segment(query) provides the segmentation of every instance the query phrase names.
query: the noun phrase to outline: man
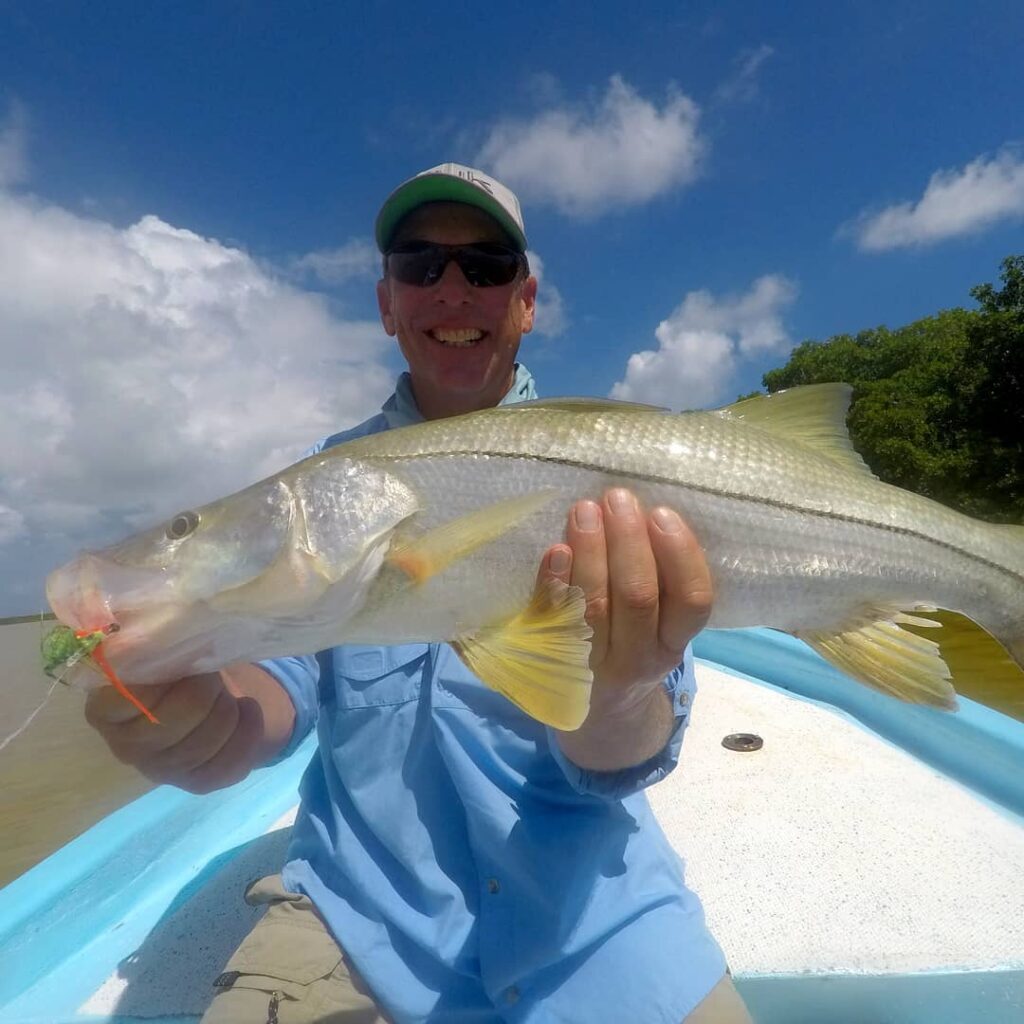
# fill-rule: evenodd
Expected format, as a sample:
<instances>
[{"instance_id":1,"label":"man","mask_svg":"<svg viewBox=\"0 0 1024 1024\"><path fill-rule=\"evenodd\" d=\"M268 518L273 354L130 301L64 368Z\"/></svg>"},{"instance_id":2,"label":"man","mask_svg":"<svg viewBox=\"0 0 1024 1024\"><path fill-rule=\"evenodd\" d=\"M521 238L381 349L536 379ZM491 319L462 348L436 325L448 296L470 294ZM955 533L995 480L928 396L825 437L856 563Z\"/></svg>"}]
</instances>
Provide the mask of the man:
<instances>
[{"instance_id":1,"label":"man","mask_svg":"<svg viewBox=\"0 0 1024 1024\"><path fill-rule=\"evenodd\" d=\"M90 695L86 713L117 755L154 779L201 793L233 783L257 766L289 754L316 723L320 747L302 782L302 802L284 871L251 887L246 899L270 909L226 966L204 1022L281 1021L587 1022L591 1024L730 1024L749 1021L678 862L639 791L673 768L694 684L691 659L682 652L709 616L712 584L697 541L675 513L661 508L645 514L629 491L614 489L600 501L579 501L569 513L565 543L552 544L537 579L558 578L583 588L594 633L592 710L580 730L568 734L540 725L475 679L445 644L334 648L317 656L235 666L146 691L162 724L153 728L103 690ZM537 281L529 274L520 204L508 189L482 172L448 163L403 183L385 202L376 224L385 269L377 293L382 325L398 342L409 368L378 417L318 444L316 451L366 433L534 398L532 377L516 359L521 337L533 327Z\"/></svg>"}]
</instances>

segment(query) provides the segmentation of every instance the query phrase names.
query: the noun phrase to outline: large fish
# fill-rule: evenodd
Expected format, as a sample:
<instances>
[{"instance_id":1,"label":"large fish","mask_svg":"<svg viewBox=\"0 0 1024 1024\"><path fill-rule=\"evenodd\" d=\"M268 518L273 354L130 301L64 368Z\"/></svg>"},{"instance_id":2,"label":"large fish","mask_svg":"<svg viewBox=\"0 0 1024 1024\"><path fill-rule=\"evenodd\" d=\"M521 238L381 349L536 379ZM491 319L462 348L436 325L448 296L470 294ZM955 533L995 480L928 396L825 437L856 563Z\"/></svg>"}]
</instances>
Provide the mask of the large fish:
<instances>
[{"instance_id":1,"label":"large fish","mask_svg":"<svg viewBox=\"0 0 1024 1024\"><path fill-rule=\"evenodd\" d=\"M567 730L578 727L587 715L591 678L584 602L579 588L554 585L535 593L535 574L544 550L562 534L569 505L618 485L632 489L645 506L668 505L685 517L705 550L717 593L710 628L769 626L795 634L852 677L905 700L947 708L956 706L952 674L1018 678L1024 661L1024 527L985 524L876 479L850 445L844 422L852 390L847 385L815 385L752 399L715 412L673 414L647 407L584 399L562 399L506 406L360 438L311 456L267 480L100 551L85 554L48 577L47 596L60 622L99 641L108 667L130 684L165 681L239 660L308 653L341 643L450 642L477 676L539 720Z\"/></svg>"}]
</instances>

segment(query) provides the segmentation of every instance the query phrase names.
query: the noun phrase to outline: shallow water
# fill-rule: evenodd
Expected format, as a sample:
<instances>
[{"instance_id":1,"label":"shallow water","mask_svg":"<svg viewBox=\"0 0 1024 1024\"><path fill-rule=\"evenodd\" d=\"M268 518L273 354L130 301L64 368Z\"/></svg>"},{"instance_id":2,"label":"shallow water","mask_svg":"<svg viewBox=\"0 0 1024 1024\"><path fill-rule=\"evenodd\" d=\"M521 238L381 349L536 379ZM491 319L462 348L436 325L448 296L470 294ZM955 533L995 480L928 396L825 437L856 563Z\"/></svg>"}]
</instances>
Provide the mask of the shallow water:
<instances>
[{"instance_id":1,"label":"shallow water","mask_svg":"<svg viewBox=\"0 0 1024 1024\"><path fill-rule=\"evenodd\" d=\"M151 782L117 761L83 718L84 694L58 685L49 701L24 732L0 751L0 885L6 884L108 814L152 788ZM39 642L46 628L38 623L0 624L0 742L23 723L44 698L52 683L40 669Z\"/></svg>"}]
</instances>

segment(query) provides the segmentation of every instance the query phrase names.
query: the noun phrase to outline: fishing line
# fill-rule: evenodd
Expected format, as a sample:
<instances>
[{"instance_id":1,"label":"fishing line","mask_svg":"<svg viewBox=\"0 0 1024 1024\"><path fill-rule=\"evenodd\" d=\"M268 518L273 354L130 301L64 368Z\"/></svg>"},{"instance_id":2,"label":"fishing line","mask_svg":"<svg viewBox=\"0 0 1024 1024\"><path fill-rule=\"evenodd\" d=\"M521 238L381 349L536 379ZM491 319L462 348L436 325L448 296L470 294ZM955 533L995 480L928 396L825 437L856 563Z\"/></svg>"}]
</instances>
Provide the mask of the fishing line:
<instances>
[{"instance_id":1,"label":"fishing line","mask_svg":"<svg viewBox=\"0 0 1024 1024\"><path fill-rule=\"evenodd\" d=\"M0 742L0 751L3 751L7 745L19 736L31 723L34 719L49 701L59 681L55 679L41 704L29 715L22 725Z\"/></svg>"}]
</instances>

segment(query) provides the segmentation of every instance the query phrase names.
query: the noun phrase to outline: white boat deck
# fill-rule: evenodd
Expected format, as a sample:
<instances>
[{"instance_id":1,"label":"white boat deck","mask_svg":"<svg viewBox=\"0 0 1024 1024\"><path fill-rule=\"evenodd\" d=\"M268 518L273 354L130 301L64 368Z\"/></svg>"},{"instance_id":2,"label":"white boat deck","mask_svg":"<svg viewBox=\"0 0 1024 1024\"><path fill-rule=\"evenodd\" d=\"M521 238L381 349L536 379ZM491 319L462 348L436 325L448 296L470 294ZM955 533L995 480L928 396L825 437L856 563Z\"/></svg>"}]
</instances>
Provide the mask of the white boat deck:
<instances>
[{"instance_id":1,"label":"white boat deck","mask_svg":"<svg viewBox=\"0 0 1024 1024\"><path fill-rule=\"evenodd\" d=\"M679 768L649 796L667 835L686 860L688 882L702 895L711 927L737 976L819 973L886 975L919 972L1012 970L1024 967L1024 825L1016 818L860 727L845 715L700 664L700 687ZM79 1009L79 1014L157 1018L201 1013L211 995L210 982L255 918L239 897L246 882L281 866L290 819L286 816L183 904L164 915L137 955L126 958ZM764 738L763 748L751 753L732 752L720 744L726 733L752 732Z\"/></svg>"},{"instance_id":2,"label":"white boat deck","mask_svg":"<svg viewBox=\"0 0 1024 1024\"><path fill-rule=\"evenodd\" d=\"M894 973L1024 967L1024 825L1016 818L836 712L703 665L698 668L700 689L678 769L650 793L650 801L672 843L686 859L688 883L702 896L710 926L737 975L816 972ZM756 752L736 753L720 745L724 735L743 732L761 735L765 745Z\"/></svg>"}]
</instances>

